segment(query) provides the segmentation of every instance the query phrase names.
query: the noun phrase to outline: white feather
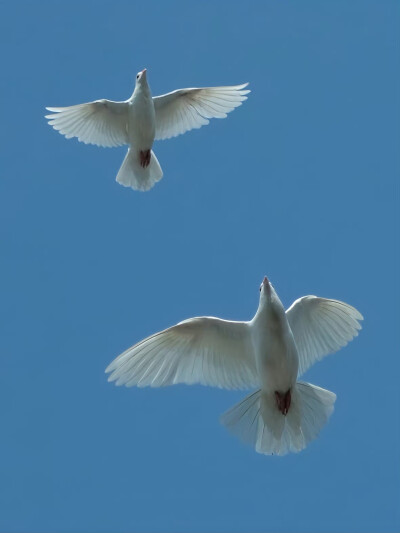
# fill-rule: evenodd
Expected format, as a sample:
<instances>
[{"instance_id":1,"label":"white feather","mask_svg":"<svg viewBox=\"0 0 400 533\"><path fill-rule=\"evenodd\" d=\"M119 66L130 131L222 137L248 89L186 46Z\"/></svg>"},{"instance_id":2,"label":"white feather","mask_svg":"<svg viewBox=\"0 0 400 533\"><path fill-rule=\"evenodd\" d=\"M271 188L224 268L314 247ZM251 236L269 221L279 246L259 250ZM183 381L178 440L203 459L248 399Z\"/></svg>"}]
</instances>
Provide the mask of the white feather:
<instances>
[{"instance_id":1,"label":"white feather","mask_svg":"<svg viewBox=\"0 0 400 533\"><path fill-rule=\"evenodd\" d=\"M156 116L156 139L165 139L179 135L188 131L208 124L210 118L225 118L229 112L241 105L243 101L247 99L246 94L251 91L243 89L248 85L247 83L242 85L221 87L195 88L181 89L153 98Z\"/></svg>"},{"instance_id":2,"label":"white feather","mask_svg":"<svg viewBox=\"0 0 400 533\"><path fill-rule=\"evenodd\" d=\"M299 362L299 375L303 374L310 366L328 354L333 353L343 347L356 336L361 327L358 321L363 320L362 315L353 307L343 302L312 296L305 296L295 301L286 313L288 321L294 337L298 352Z\"/></svg>"},{"instance_id":3,"label":"white feather","mask_svg":"<svg viewBox=\"0 0 400 533\"><path fill-rule=\"evenodd\" d=\"M123 145L129 143L127 132L128 108L127 102L115 102L107 100L98 100L93 102L67 107L47 107L46 109L53 113L45 116L53 128L66 136L66 138L76 137L81 141L87 144L93 144L104 147L113 147Z\"/></svg>"},{"instance_id":4,"label":"white feather","mask_svg":"<svg viewBox=\"0 0 400 533\"><path fill-rule=\"evenodd\" d=\"M151 151L150 164L146 167L141 167L139 153L132 148L129 148L118 173L116 179L117 182L126 187L130 187L135 190L146 191L150 189L162 178L163 174L162 170L159 164L158 160L153 151Z\"/></svg>"},{"instance_id":5,"label":"white feather","mask_svg":"<svg viewBox=\"0 0 400 533\"><path fill-rule=\"evenodd\" d=\"M111 373L108 381L116 381L116 385L162 386L180 383L192 384L196 383L230 389L249 388L259 385L256 367L247 323L227 321L211 317L196 317L182 322L177 325L148 337L127 350L113 361L105 371Z\"/></svg>"},{"instance_id":6,"label":"white feather","mask_svg":"<svg viewBox=\"0 0 400 533\"><path fill-rule=\"evenodd\" d=\"M290 452L298 452L305 448L309 442L316 438L334 410L336 395L329 391L307 383L299 382L293 387L291 405L288 413L285 417L277 410L274 395L259 390L244 399L221 416L221 423L242 440L253 446L258 453L273 455L284 455Z\"/></svg>"}]
</instances>

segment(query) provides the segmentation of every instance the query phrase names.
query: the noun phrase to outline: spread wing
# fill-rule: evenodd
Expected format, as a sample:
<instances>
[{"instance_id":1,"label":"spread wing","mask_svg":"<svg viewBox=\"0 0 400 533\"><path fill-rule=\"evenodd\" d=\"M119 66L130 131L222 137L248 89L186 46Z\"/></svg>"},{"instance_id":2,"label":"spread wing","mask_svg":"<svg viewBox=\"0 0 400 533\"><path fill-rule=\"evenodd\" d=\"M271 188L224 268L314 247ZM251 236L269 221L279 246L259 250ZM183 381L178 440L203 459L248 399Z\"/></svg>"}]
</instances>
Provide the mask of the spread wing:
<instances>
[{"instance_id":1,"label":"spread wing","mask_svg":"<svg viewBox=\"0 0 400 533\"><path fill-rule=\"evenodd\" d=\"M298 351L299 359L299 375L303 374L310 366L330 353L334 353L353 339L361 328L359 321L363 319L362 315L353 307L340 301L321 298L314 296L305 296L295 301L286 313Z\"/></svg>"},{"instance_id":2,"label":"spread wing","mask_svg":"<svg viewBox=\"0 0 400 533\"><path fill-rule=\"evenodd\" d=\"M159 140L176 136L195 128L199 128L204 125L208 124L210 118L225 118L229 112L240 105L247 98L246 94L251 91L243 89L249 84L247 83L241 85L203 88L192 88L176 90L161 96L153 97L156 119L156 131L155 138Z\"/></svg>"},{"instance_id":3,"label":"spread wing","mask_svg":"<svg viewBox=\"0 0 400 533\"><path fill-rule=\"evenodd\" d=\"M79 141L89 144L93 144L105 147L111 147L123 145L129 143L127 135L128 102L116 102L103 99L88 103L67 107L46 107L52 114L46 116L50 125L68 138L77 137Z\"/></svg>"},{"instance_id":4,"label":"spread wing","mask_svg":"<svg viewBox=\"0 0 400 533\"><path fill-rule=\"evenodd\" d=\"M109 381L116 381L117 385L135 386L163 386L181 383L192 384L196 383L230 389L247 388L259 385L254 355L247 323L227 321L211 317L196 317L184 321L172 327L148 337L127 350L115 359L105 371L110 372Z\"/></svg>"}]
</instances>

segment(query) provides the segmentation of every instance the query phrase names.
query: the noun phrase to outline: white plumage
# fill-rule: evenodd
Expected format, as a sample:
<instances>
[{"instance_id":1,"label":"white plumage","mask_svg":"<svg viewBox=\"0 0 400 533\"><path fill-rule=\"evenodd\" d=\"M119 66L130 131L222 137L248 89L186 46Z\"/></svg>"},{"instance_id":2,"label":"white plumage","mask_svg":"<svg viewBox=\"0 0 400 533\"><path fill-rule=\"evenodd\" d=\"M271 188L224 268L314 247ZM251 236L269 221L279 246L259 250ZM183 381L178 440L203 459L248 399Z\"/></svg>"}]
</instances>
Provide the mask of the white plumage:
<instances>
[{"instance_id":1,"label":"white plumage","mask_svg":"<svg viewBox=\"0 0 400 533\"><path fill-rule=\"evenodd\" d=\"M196 383L230 389L259 388L222 416L222 423L245 441L250 442L260 454L282 454L299 451L315 438L332 413L336 396L331 392L307 383L297 382L297 377L316 361L344 346L357 335L363 317L354 307L339 301L308 296L296 300L286 312L269 280L265 277L260 289L260 303L254 318L248 322L232 322L213 317L198 317L187 320L147 338L125 351L108 366L109 381L115 381L117 385L156 387L181 383L192 384Z\"/></svg>"},{"instance_id":2,"label":"white plumage","mask_svg":"<svg viewBox=\"0 0 400 533\"><path fill-rule=\"evenodd\" d=\"M135 89L130 99L122 102L109 101L104 99L68 107L51 107L45 108L53 114L45 115L50 125L68 138L77 137L79 141L105 147L112 147L126 144L130 145L127 155L117 176L117 181L125 186L144 191L149 189L162 178L163 174L157 159L151 150L154 140L165 139L176 136L209 123L209 118L224 118L244 101L250 91L244 89L248 84L220 87L180 89L157 97L152 97L147 81L146 68L137 74Z\"/></svg>"}]
</instances>

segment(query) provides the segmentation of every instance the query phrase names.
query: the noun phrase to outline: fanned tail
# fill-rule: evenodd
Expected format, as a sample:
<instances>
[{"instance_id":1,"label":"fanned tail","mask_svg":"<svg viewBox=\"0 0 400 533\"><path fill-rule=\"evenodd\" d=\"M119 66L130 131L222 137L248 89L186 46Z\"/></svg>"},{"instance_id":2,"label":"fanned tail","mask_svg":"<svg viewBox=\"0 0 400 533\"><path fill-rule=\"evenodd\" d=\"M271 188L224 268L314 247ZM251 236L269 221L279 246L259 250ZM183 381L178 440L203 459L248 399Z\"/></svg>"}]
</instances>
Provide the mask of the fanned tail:
<instances>
[{"instance_id":1,"label":"fanned tail","mask_svg":"<svg viewBox=\"0 0 400 533\"><path fill-rule=\"evenodd\" d=\"M149 166L143 167L140 162L140 153L131 148L129 148L116 178L117 182L126 187L130 187L135 190L146 191L152 188L162 177L163 173L158 161L153 151L151 151Z\"/></svg>"},{"instance_id":2,"label":"fanned tail","mask_svg":"<svg viewBox=\"0 0 400 533\"><path fill-rule=\"evenodd\" d=\"M305 448L311 440L315 439L333 412L336 395L329 391L307 383L297 382L291 392L291 404L286 417L279 411L274 394L259 390L248 396L221 416L222 424L244 441L252 445L258 453L267 454L285 455L289 452L298 452Z\"/></svg>"}]
</instances>

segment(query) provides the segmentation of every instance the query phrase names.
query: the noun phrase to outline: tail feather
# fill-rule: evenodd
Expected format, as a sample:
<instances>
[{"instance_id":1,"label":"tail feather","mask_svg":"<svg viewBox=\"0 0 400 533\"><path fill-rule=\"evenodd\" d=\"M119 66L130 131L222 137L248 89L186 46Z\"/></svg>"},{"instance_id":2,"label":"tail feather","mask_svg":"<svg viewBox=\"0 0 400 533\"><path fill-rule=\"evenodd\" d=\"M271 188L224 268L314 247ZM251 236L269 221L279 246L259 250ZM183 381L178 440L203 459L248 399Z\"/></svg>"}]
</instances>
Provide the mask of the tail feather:
<instances>
[{"instance_id":1,"label":"tail feather","mask_svg":"<svg viewBox=\"0 0 400 533\"><path fill-rule=\"evenodd\" d=\"M274 394L258 390L234 406L221 417L221 421L226 427L243 440L254 446L257 452L265 454L271 454L284 455L289 452L297 452L305 448L309 442L317 436L333 412L336 395L329 391L307 383L299 382L292 389L290 408L286 416L279 411Z\"/></svg>"},{"instance_id":2,"label":"tail feather","mask_svg":"<svg viewBox=\"0 0 400 533\"><path fill-rule=\"evenodd\" d=\"M162 178L163 173L158 161L153 151L151 151L150 164L146 167L141 167L139 153L130 147L127 153L116 178L117 182L126 187L130 187L135 190L146 191L152 188L156 182Z\"/></svg>"}]
</instances>

